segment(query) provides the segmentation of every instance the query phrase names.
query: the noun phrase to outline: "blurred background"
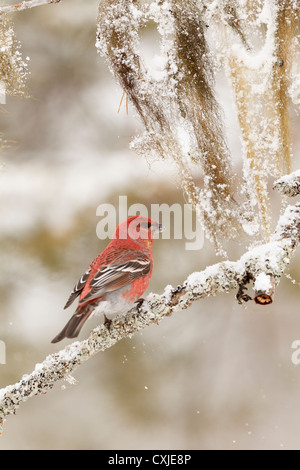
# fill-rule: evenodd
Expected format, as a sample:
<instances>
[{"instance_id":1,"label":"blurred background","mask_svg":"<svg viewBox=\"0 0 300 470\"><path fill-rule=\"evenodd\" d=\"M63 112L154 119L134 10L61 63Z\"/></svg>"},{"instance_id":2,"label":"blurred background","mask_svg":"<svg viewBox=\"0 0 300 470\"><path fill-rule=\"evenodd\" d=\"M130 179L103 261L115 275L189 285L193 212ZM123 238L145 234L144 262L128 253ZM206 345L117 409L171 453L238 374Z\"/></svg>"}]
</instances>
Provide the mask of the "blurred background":
<instances>
[{"instance_id":1,"label":"blurred background","mask_svg":"<svg viewBox=\"0 0 300 470\"><path fill-rule=\"evenodd\" d=\"M123 93L95 48L97 0L64 0L61 4L36 8L14 15L16 34L22 45L23 56L30 58L29 99L9 98L1 113L1 129L10 145L1 156L0 187L0 339L6 343L6 365L0 365L0 388L16 382L37 363L69 342L52 345L50 341L66 323L74 310L63 311L63 307L74 285L94 257L108 244L96 237L97 207L104 203L118 204L119 195L127 195L129 204L141 203L149 207L153 203L185 203L174 169L169 162L146 161L129 150L129 142L143 129L131 105L127 117L125 103L117 113ZM18 410L17 415L8 417L0 444L1 449L300 449L300 368L291 363L292 341L300 339L299 288L283 277L272 305L264 308L249 303L246 308L238 305L232 293L200 301L187 310L176 314L91 359L76 371L77 384L59 383L48 394L32 398ZM176 285L183 282L187 275L221 260L207 241L200 251L185 251L185 240L156 240L154 248L154 273L148 291L161 293L167 284ZM218 79L219 96L223 106L229 143L239 172L241 148L231 93L221 75ZM157 33L150 28L144 32L145 52L150 59L158 50ZM237 259L246 247L235 242L229 248L230 259ZM92 318L81 332L80 339L87 337L90 330L103 319ZM299 253L292 262L290 273L300 282ZM299 154L300 134L294 133L295 156ZM299 116L293 116L294 129L299 128ZM294 160L294 169L299 168L299 161Z\"/></svg>"}]
</instances>

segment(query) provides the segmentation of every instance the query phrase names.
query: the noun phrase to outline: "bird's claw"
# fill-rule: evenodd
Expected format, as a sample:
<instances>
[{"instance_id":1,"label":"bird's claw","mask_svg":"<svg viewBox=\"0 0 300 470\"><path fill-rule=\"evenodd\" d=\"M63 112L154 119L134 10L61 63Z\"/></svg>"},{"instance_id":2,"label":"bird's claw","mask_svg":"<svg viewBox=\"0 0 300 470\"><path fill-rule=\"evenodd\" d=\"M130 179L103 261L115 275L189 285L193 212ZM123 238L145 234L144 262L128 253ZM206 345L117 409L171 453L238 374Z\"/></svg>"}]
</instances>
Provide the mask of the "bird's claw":
<instances>
[{"instance_id":1,"label":"bird's claw","mask_svg":"<svg viewBox=\"0 0 300 470\"><path fill-rule=\"evenodd\" d=\"M111 325L112 321L113 320L111 320L104 314L103 313L104 317L104 327L105 325L107 329L110 330Z\"/></svg>"},{"instance_id":2,"label":"bird's claw","mask_svg":"<svg viewBox=\"0 0 300 470\"><path fill-rule=\"evenodd\" d=\"M138 312L140 309L140 308L145 301L145 300L144 298L140 298L135 301L135 302L137 305Z\"/></svg>"}]
</instances>

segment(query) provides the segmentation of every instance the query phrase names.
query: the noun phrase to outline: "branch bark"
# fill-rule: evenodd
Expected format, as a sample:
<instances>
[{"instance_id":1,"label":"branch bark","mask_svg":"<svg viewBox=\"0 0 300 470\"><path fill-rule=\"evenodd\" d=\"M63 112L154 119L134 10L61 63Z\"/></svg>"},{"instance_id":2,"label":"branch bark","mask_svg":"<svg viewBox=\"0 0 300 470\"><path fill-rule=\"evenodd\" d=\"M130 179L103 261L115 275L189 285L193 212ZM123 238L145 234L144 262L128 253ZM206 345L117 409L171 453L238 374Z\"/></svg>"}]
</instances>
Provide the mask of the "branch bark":
<instances>
[{"instance_id":1,"label":"branch bark","mask_svg":"<svg viewBox=\"0 0 300 470\"><path fill-rule=\"evenodd\" d=\"M123 338L130 337L135 333L154 323L157 324L164 318L171 315L175 311L185 309L197 300L223 292L227 293L232 290L238 290L238 299L240 303L251 300L250 296L243 294L249 283L253 280L256 293L263 288L267 289L271 286L274 290L300 242L300 202L294 206L289 206L279 221L277 228L270 242L256 247L245 253L239 260L234 262L226 261L208 267L203 271L191 274L182 285L175 287L167 286L162 295L150 294L144 302L136 306L123 316L119 316L112 320L109 328L103 324L94 329L85 341L77 341L58 352L50 355L40 364L36 365L34 371L22 377L20 381L13 385L9 385L0 391L0 433L2 429L4 420L9 414L14 414L21 403L27 401L30 397L49 391L57 381L65 379L76 370L78 366L95 354L111 347ZM266 282L266 277L273 280L269 283Z\"/></svg>"},{"instance_id":2,"label":"branch bark","mask_svg":"<svg viewBox=\"0 0 300 470\"><path fill-rule=\"evenodd\" d=\"M299 194L300 194L300 170L298 170L277 180L274 185L274 189L276 189L282 194L291 197L293 197Z\"/></svg>"},{"instance_id":3,"label":"branch bark","mask_svg":"<svg viewBox=\"0 0 300 470\"><path fill-rule=\"evenodd\" d=\"M59 3L63 0L30 0L28 1L23 1L16 4L15 5L7 6L0 7L0 14L10 13L18 11L22 11L31 8L38 6L42 6L48 4L54 4Z\"/></svg>"}]
</instances>

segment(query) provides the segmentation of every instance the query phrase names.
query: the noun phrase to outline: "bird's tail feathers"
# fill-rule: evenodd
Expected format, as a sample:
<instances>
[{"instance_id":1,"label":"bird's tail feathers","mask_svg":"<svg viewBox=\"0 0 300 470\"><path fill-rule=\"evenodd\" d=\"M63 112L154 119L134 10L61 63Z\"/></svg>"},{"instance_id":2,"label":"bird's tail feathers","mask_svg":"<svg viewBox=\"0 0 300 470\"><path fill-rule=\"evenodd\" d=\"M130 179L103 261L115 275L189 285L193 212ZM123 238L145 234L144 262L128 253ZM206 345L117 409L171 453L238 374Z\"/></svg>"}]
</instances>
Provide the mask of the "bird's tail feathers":
<instances>
[{"instance_id":1,"label":"bird's tail feathers","mask_svg":"<svg viewBox=\"0 0 300 470\"><path fill-rule=\"evenodd\" d=\"M74 314L62 330L50 343L56 343L66 338L76 338L79 334L83 326L93 312L95 308L95 303L91 303L87 305L86 304L81 306L79 305Z\"/></svg>"}]
</instances>

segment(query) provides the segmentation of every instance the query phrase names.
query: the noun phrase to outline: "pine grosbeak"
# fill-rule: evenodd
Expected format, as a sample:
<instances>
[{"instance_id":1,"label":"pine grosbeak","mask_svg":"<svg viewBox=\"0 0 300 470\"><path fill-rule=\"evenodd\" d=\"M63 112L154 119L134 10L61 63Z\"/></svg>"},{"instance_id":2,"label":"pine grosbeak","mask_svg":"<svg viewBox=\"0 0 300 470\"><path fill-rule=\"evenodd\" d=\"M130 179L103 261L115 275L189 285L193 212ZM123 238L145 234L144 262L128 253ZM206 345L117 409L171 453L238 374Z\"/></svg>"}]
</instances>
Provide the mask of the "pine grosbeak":
<instances>
[{"instance_id":1,"label":"pine grosbeak","mask_svg":"<svg viewBox=\"0 0 300 470\"><path fill-rule=\"evenodd\" d=\"M75 286L64 308L68 308L79 295L79 303L76 311L60 333L53 339L52 343L58 342L65 338L73 338L77 337L86 320L97 311L106 314L115 314L127 312L134 302L141 298L150 281L153 266L152 251L154 234L164 230L161 225L143 216L135 216L127 219L118 226L112 239L105 250L95 258L88 269L79 280Z\"/></svg>"}]
</instances>

